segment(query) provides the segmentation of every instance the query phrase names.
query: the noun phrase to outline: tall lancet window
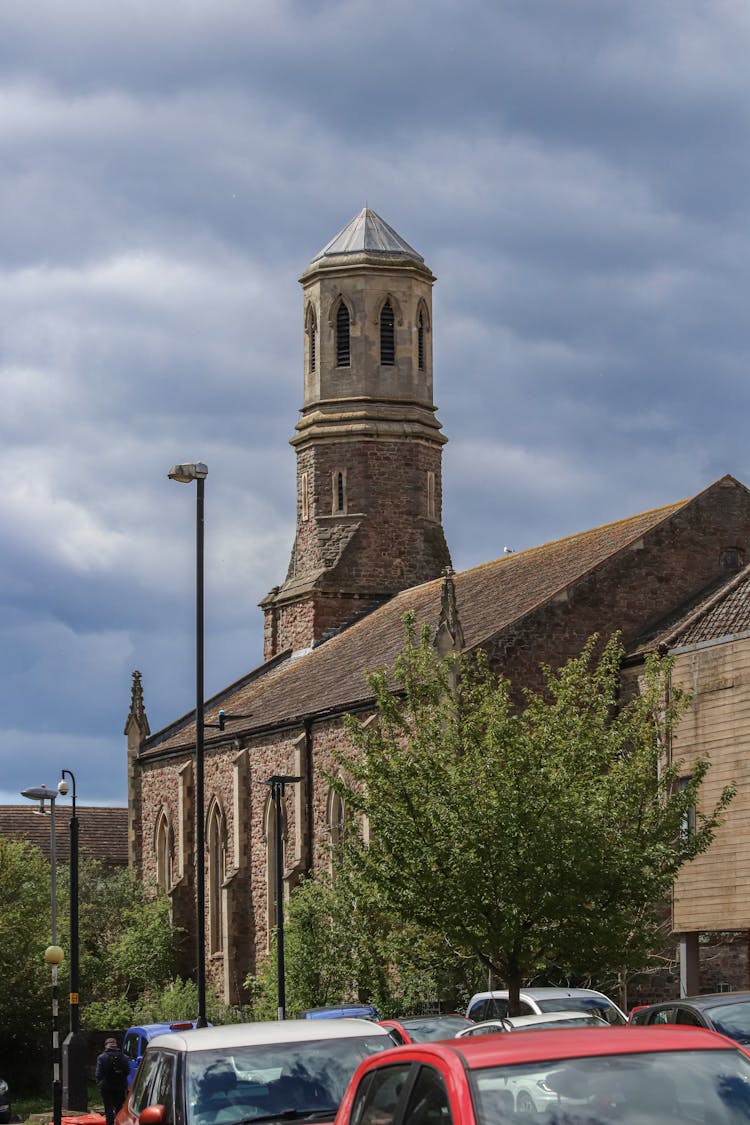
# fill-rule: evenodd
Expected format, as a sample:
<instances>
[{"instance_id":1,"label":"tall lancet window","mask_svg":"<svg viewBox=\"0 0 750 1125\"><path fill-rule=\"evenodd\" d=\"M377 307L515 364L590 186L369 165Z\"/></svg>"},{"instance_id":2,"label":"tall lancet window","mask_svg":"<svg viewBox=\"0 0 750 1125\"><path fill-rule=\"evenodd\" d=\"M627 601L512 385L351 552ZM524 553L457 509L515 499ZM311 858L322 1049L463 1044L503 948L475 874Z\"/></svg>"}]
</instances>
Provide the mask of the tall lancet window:
<instances>
[{"instance_id":1,"label":"tall lancet window","mask_svg":"<svg viewBox=\"0 0 750 1125\"><path fill-rule=\"evenodd\" d=\"M394 365L395 359L394 316L393 309L390 301L386 301L382 308L380 318L380 359L381 365L390 366Z\"/></svg>"},{"instance_id":2,"label":"tall lancet window","mask_svg":"<svg viewBox=\"0 0 750 1125\"><path fill-rule=\"evenodd\" d=\"M340 513L346 513L347 509L346 480L346 474L344 470L335 470L332 475L332 510L333 514Z\"/></svg>"},{"instance_id":3,"label":"tall lancet window","mask_svg":"<svg viewBox=\"0 0 750 1125\"><path fill-rule=\"evenodd\" d=\"M349 311L343 299L339 304L336 316L336 348L337 366L350 366L350 318Z\"/></svg>"},{"instance_id":4,"label":"tall lancet window","mask_svg":"<svg viewBox=\"0 0 750 1125\"><path fill-rule=\"evenodd\" d=\"M163 810L158 817L155 833L156 876L158 885L167 892L171 891L172 885L172 836L170 826L165 812Z\"/></svg>"},{"instance_id":5,"label":"tall lancet window","mask_svg":"<svg viewBox=\"0 0 750 1125\"><path fill-rule=\"evenodd\" d=\"M417 330L418 352L418 368L423 371L425 367L425 362L424 331L425 327L424 322L424 316L421 308L418 315Z\"/></svg>"},{"instance_id":6,"label":"tall lancet window","mask_svg":"<svg viewBox=\"0 0 750 1125\"><path fill-rule=\"evenodd\" d=\"M223 948L223 885L225 876L226 838L223 813L218 803L214 801L209 811L207 836L208 842L209 892L209 930L210 952L220 952Z\"/></svg>"},{"instance_id":7,"label":"tall lancet window","mask_svg":"<svg viewBox=\"0 0 750 1125\"><path fill-rule=\"evenodd\" d=\"M316 351L316 345L317 325L314 311L311 309L308 316L307 330L308 340L308 371L313 373L316 369L317 358Z\"/></svg>"}]
</instances>

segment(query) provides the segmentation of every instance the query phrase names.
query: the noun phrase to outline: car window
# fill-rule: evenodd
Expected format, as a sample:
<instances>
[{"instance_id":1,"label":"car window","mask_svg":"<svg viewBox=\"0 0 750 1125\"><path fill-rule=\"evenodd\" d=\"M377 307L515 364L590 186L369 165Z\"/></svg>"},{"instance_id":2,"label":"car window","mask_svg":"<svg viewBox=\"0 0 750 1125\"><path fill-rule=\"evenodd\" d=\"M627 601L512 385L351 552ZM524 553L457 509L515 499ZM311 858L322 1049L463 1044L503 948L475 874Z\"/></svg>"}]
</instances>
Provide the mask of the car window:
<instances>
[{"instance_id":1,"label":"car window","mask_svg":"<svg viewBox=\"0 0 750 1125\"><path fill-rule=\"evenodd\" d=\"M452 1119L447 1091L443 1077L434 1067L423 1065L419 1070L416 1080L410 1094L405 1113L405 1120L411 1125L450 1125Z\"/></svg>"},{"instance_id":2,"label":"car window","mask_svg":"<svg viewBox=\"0 0 750 1125\"><path fill-rule=\"evenodd\" d=\"M750 1001L742 1000L738 1001L719 1002L706 1009L704 1014L712 1021L712 1025L716 1030L740 1043L745 1047L750 1041Z\"/></svg>"},{"instance_id":3,"label":"car window","mask_svg":"<svg viewBox=\"0 0 750 1125\"><path fill-rule=\"evenodd\" d=\"M159 1062L159 1052L155 1050L146 1053L141 1064L135 1081L131 1098L131 1108L135 1114L140 1113L147 1105L154 1104L150 1099L150 1092Z\"/></svg>"},{"instance_id":4,"label":"car window","mask_svg":"<svg viewBox=\"0 0 750 1125\"><path fill-rule=\"evenodd\" d=\"M549 1012L577 1010L593 1013L613 1025L620 1025L625 1022L618 1010L605 997L587 996L583 995L552 999L546 999L538 1001L539 1007L542 1012Z\"/></svg>"},{"instance_id":5,"label":"car window","mask_svg":"<svg viewBox=\"0 0 750 1125\"><path fill-rule=\"evenodd\" d=\"M149 1104L164 1106L165 1112L164 1125L172 1125L175 1119L174 1106L174 1098L175 1056L164 1051L159 1057L149 1095Z\"/></svg>"},{"instance_id":6,"label":"car window","mask_svg":"<svg viewBox=\"0 0 750 1125\"><path fill-rule=\"evenodd\" d=\"M688 1008L682 1007L675 1008L674 1022L679 1025L688 1026L701 1027L705 1026L703 1022L695 1012Z\"/></svg>"},{"instance_id":7,"label":"car window","mask_svg":"<svg viewBox=\"0 0 750 1125\"><path fill-rule=\"evenodd\" d=\"M140 1038L138 1034L134 1032L129 1032L124 1037L122 1046L122 1050L130 1060L134 1060L138 1058L138 1051Z\"/></svg>"},{"instance_id":8,"label":"car window","mask_svg":"<svg viewBox=\"0 0 750 1125\"><path fill-rule=\"evenodd\" d=\"M355 1096L351 1116L351 1125L392 1125L396 1112L400 1096L406 1084L411 1068L410 1062L384 1067L371 1072L360 1085Z\"/></svg>"},{"instance_id":9,"label":"car window","mask_svg":"<svg viewBox=\"0 0 750 1125\"><path fill-rule=\"evenodd\" d=\"M673 1007L659 1009L654 1014L653 1012L648 1024L657 1025L673 1024L675 1021Z\"/></svg>"}]
</instances>

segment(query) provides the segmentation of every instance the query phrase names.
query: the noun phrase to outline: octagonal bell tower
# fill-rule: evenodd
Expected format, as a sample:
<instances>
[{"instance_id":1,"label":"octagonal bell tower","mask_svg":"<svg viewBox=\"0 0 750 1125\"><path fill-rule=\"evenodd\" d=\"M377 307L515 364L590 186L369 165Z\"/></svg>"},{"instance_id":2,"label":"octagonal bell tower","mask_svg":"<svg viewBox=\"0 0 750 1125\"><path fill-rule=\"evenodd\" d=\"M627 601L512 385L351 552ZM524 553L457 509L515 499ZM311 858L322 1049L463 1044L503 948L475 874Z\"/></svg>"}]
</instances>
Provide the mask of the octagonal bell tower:
<instances>
[{"instance_id":1,"label":"octagonal bell tower","mask_svg":"<svg viewBox=\"0 0 750 1125\"><path fill-rule=\"evenodd\" d=\"M317 254L301 278L304 301L304 401L292 443L297 455L297 520L295 541L286 581L264 598L266 659L287 649L306 650L401 590L439 576L451 560L441 524L442 485L441 462L445 437L434 414L432 363L432 288L435 278L420 255L371 209L365 208Z\"/></svg>"}]
</instances>

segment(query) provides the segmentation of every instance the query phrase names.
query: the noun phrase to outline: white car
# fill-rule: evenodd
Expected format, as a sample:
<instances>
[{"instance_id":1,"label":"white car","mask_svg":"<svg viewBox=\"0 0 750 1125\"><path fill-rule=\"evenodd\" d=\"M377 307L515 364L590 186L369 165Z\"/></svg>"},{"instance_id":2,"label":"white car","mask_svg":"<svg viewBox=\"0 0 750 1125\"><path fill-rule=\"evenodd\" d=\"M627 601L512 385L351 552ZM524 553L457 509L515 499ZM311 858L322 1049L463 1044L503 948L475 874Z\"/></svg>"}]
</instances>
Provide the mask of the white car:
<instances>
[{"instance_id":1,"label":"white car","mask_svg":"<svg viewBox=\"0 0 750 1125\"><path fill-rule=\"evenodd\" d=\"M572 1010L593 1013L613 1025L624 1025L627 1021L626 1014L601 992L584 988L547 987L543 988L525 988L520 991L521 1014L539 1014ZM508 1013L508 990L495 990L475 994L471 999L466 1012L467 1017L477 1022L505 1018Z\"/></svg>"},{"instance_id":2,"label":"white car","mask_svg":"<svg viewBox=\"0 0 750 1125\"><path fill-rule=\"evenodd\" d=\"M482 1021L459 1031L455 1037L460 1038L528 1029L549 1029L567 1027L610 1027L607 1021L594 1013L573 1010L568 1011L533 1014Z\"/></svg>"},{"instance_id":3,"label":"white car","mask_svg":"<svg viewBox=\"0 0 750 1125\"><path fill-rule=\"evenodd\" d=\"M332 1124L348 1083L359 1063L372 1053L394 1047L389 1031L367 1019L336 1019L273 1021L228 1025L166 1033L149 1041L130 1094L117 1117L117 1125L231 1125L259 1118L272 1122L279 1119Z\"/></svg>"}]
</instances>

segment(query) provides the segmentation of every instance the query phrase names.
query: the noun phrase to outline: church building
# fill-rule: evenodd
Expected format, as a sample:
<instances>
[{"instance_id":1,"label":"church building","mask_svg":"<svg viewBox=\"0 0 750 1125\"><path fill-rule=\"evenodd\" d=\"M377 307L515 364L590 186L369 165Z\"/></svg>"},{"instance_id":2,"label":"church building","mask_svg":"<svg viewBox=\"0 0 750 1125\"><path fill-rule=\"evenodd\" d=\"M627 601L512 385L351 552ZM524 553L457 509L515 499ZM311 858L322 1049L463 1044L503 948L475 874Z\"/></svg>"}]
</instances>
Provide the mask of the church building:
<instances>
[{"instance_id":1,"label":"church building","mask_svg":"<svg viewBox=\"0 0 750 1125\"><path fill-rule=\"evenodd\" d=\"M296 533L286 577L261 602L265 622L263 661L204 703L206 943L208 977L228 1003L242 1002L244 980L267 954L275 919L275 820L268 779L281 774L300 779L285 787L282 819L284 884L288 893L305 873L327 864L346 812L328 784L347 712L366 717L373 709L364 674L393 662L403 642L403 615L409 611L436 629L442 650L485 648L494 668L520 685L539 686L541 662L557 665L579 653L590 634L620 632L635 661L681 620L737 580L750 554L750 492L727 475L698 495L454 574L442 524L442 429L434 406L432 289L435 279L421 255L369 208L365 208L317 254L303 274L304 398L293 438L297 479ZM195 938L195 712L151 735L144 707L142 677L135 671L127 723L130 863L141 877L159 884L171 898L174 921ZM750 910L733 914L733 928L750 929ZM186 949L186 973L194 963L194 950Z\"/></svg>"}]
</instances>

